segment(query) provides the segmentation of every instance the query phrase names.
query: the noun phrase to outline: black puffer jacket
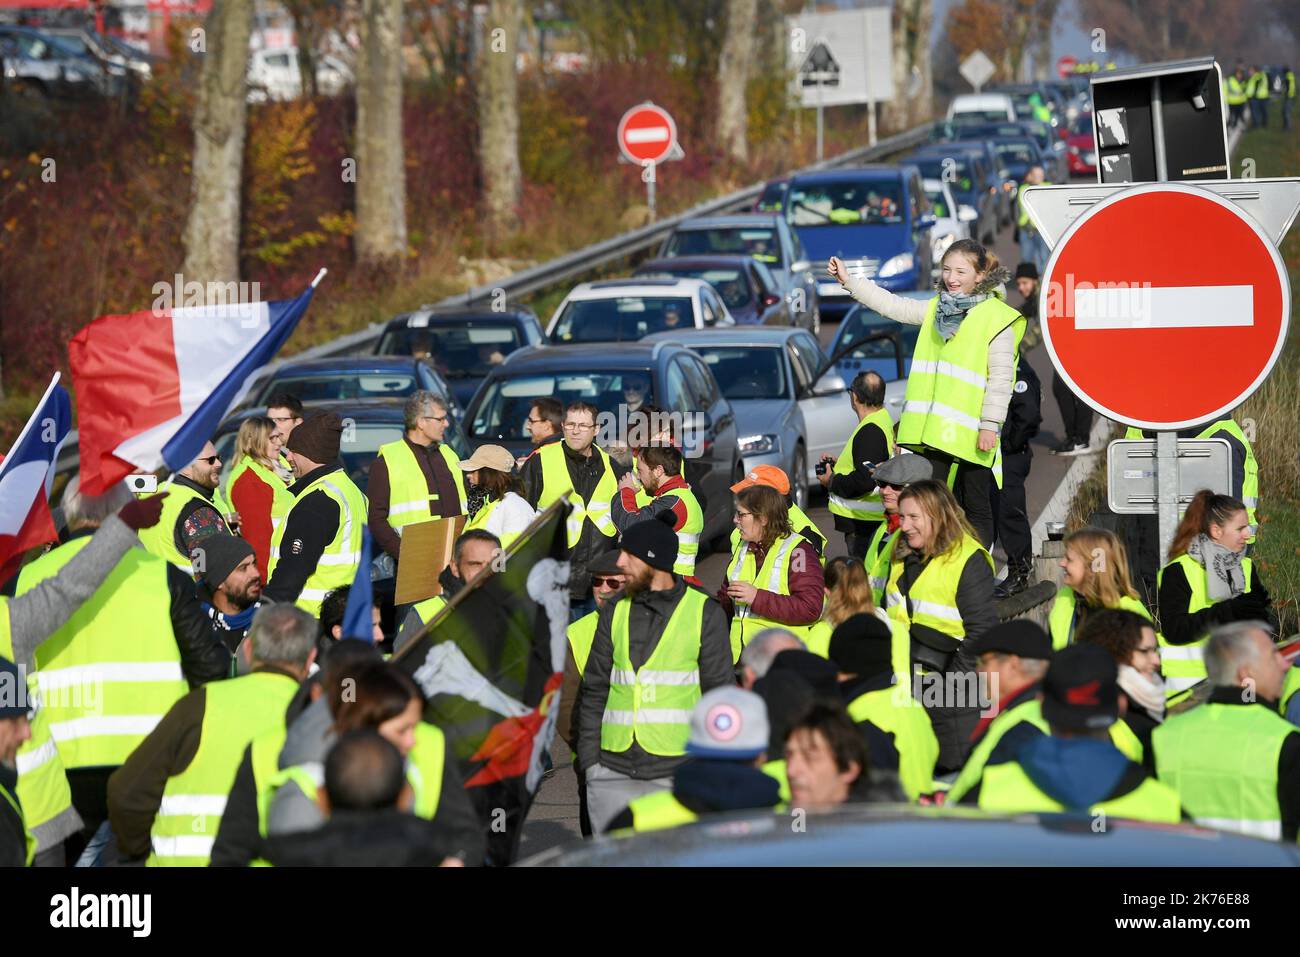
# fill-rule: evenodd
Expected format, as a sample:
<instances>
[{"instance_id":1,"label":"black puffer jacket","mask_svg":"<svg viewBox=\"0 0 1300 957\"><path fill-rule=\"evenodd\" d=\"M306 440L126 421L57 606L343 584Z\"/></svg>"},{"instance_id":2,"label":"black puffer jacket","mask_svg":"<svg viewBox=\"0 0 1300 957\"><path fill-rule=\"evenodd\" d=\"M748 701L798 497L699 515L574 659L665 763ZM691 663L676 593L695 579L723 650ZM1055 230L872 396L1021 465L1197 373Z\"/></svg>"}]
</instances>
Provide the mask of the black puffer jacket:
<instances>
[{"instance_id":1,"label":"black puffer jacket","mask_svg":"<svg viewBox=\"0 0 1300 957\"><path fill-rule=\"evenodd\" d=\"M452 840L437 823L395 810L365 812L335 812L323 826L314 830L270 837L264 843L265 857L273 866L286 867L437 867L451 852Z\"/></svg>"}]
</instances>

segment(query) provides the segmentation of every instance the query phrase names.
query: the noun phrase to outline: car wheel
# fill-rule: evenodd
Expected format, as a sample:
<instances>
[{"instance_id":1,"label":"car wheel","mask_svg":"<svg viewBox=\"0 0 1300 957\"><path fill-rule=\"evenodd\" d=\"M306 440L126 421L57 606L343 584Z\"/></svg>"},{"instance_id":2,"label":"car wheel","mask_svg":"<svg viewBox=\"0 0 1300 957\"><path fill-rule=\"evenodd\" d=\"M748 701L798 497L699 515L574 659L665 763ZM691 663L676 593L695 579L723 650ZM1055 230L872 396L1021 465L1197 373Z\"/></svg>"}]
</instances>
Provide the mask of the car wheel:
<instances>
[{"instance_id":1,"label":"car wheel","mask_svg":"<svg viewBox=\"0 0 1300 957\"><path fill-rule=\"evenodd\" d=\"M806 511L808 506L809 492L809 485L807 475L807 455L804 447L801 443L796 448L791 475L793 482L794 502L799 508Z\"/></svg>"}]
</instances>

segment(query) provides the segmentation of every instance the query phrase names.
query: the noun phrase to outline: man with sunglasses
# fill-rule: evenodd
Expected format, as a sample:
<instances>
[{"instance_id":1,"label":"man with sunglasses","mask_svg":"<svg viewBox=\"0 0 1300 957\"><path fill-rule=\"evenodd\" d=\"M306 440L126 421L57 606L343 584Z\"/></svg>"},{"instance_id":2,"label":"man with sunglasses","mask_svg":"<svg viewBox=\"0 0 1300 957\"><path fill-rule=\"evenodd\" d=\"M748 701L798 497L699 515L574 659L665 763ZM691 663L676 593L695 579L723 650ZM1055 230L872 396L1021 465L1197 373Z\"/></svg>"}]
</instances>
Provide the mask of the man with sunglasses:
<instances>
[{"instance_id":1,"label":"man with sunglasses","mask_svg":"<svg viewBox=\"0 0 1300 957\"><path fill-rule=\"evenodd\" d=\"M817 478L828 491L829 505L836 529L844 533L849 555L864 560L871 539L883 521L885 514L879 491L872 476L873 467L891 457L894 451L894 425L889 412L884 409L885 382L877 372L863 371L855 376L847 391L852 408L858 419L858 424L838 457L823 456Z\"/></svg>"},{"instance_id":2,"label":"man with sunglasses","mask_svg":"<svg viewBox=\"0 0 1300 957\"><path fill-rule=\"evenodd\" d=\"M145 549L198 578L204 569L195 566L191 556L204 539L213 534L230 533L221 503L216 496L222 464L211 441L205 443L197 459L171 477L159 490L168 492L158 524L140 534Z\"/></svg>"}]
</instances>

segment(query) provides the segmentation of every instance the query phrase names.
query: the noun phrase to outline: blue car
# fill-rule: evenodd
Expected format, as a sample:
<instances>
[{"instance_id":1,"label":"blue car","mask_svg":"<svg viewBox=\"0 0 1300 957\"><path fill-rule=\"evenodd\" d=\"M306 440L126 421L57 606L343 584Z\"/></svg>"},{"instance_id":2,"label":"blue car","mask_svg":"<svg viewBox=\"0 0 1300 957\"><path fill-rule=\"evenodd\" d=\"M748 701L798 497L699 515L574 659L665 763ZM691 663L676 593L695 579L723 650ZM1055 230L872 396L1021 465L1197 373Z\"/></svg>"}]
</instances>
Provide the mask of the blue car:
<instances>
[{"instance_id":1,"label":"blue car","mask_svg":"<svg viewBox=\"0 0 1300 957\"><path fill-rule=\"evenodd\" d=\"M820 308L824 316L841 319L854 304L840 284L826 278L825 267L831 256L845 261L851 274L873 278L881 287L898 292L917 289L929 283L931 260L931 230L936 221L916 166L871 165L799 175L791 179L784 203L784 216L797 234L817 275Z\"/></svg>"}]
</instances>

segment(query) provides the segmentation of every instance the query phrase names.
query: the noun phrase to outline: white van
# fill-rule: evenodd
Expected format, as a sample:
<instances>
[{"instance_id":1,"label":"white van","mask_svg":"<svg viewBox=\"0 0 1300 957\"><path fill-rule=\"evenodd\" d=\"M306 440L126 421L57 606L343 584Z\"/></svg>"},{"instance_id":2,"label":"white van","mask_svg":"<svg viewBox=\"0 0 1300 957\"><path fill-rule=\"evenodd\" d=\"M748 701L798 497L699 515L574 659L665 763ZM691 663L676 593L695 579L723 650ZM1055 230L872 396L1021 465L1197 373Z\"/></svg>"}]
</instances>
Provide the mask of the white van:
<instances>
[{"instance_id":1,"label":"white van","mask_svg":"<svg viewBox=\"0 0 1300 957\"><path fill-rule=\"evenodd\" d=\"M1017 119L1013 101L1010 95L1003 93L962 94L954 98L948 110L947 118L951 120L960 115L964 118L977 118L982 121L991 122L1013 122Z\"/></svg>"}]
</instances>

